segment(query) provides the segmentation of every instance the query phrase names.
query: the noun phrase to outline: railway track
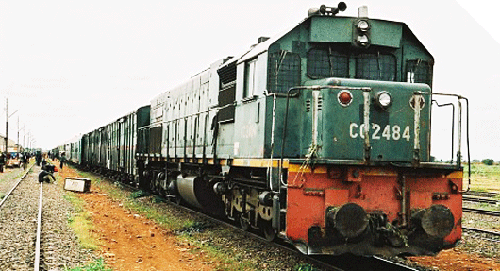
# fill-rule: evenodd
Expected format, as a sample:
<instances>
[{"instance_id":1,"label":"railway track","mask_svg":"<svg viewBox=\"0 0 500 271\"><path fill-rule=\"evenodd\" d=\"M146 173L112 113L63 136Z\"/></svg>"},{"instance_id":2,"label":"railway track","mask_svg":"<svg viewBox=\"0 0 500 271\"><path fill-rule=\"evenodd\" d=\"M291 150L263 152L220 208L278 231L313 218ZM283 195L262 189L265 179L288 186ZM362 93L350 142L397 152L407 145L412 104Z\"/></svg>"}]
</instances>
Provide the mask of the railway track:
<instances>
[{"instance_id":1,"label":"railway track","mask_svg":"<svg viewBox=\"0 0 500 271\"><path fill-rule=\"evenodd\" d=\"M25 171L23 176L16 181L11 189L6 194L0 203L0 249L3 253L0 253L0 270L40 270L40 251L41 219L43 192L42 184L32 180L24 181L33 167L33 164L29 169Z\"/></svg>"},{"instance_id":2,"label":"railway track","mask_svg":"<svg viewBox=\"0 0 500 271\"><path fill-rule=\"evenodd\" d=\"M73 234L67 232L68 212L65 201L61 196L60 188L56 184L38 183L39 166L31 166L20 179L8 179L14 176L3 175L3 190L7 190L4 184L9 183L12 187L4 198L0 211L0 270L65 270L83 262L78 245Z\"/></svg>"},{"instance_id":3,"label":"railway track","mask_svg":"<svg viewBox=\"0 0 500 271\"><path fill-rule=\"evenodd\" d=\"M482 192L472 192L472 191L463 196L463 200L466 202L480 203L484 203L492 205L500 206L500 201L492 198L498 196L498 193ZM477 238L485 240L489 242L500 243L500 232L498 231L476 228L471 227L467 227L463 225L462 227L463 231L473 232L473 233L477 234ZM462 211L484 215L492 217L500 217L500 211L494 211L474 208L464 207L463 206ZM490 221L490 218L486 219L486 220ZM473 203L469 205L474 205Z\"/></svg>"},{"instance_id":4,"label":"railway track","mask_svg":"<svg viewBox=\"0 0 500 271\"><path fill-rule=\"evenodd\" d=\"M30 170L32 169L33 165L31 165L31 167L27 170L25 172L23 176L17 180L12 188L5 194L3 198L0 202L0 209L1 209L3 205L8 198L12 193L18 186L23 179L26 178L27 175Z\"/></svg>"},{"instance_id":5,"label":"railway track","mask_svg":"<svg viewBox=\"0 0 500 271\"><path fill-rule=\"evenodd\" d=\"M463 194L466 195L474 196L485 197L496 197L500 196L500 194L495 192L485 192L473 191L469 191Z\"/></svg>"},{"instance_id":6,"label":"railway track","mask_svg":"<svg viewBox=\"0 0 500 271\"><path fill-rule=\"evenodd\" d=\"M487 230L483 229L473 228L466 227L462 227L463 230L472 231L486 234L498 237L500 237L500 232L496 231ZM495 242L499 242L500 244L500 240L494 240Z\"/></svg>"},{"instance_id":7,"label":"railway track","mask_svg":"<svg viewBox=\"0 0 500 271\"><path fill-rule=\"evenodd\" d=\"M470 212L482 214L493 216L500 216L500 211L491 211L480 209L471 208L463 207L462 210L464 212Z\"/></svg>"},{"instance_id":8,"label":"railway track","mask_svg":"<svg viewBox=\"0 0 500 271\"><path fill-rule=\"evenodd\" d=\"M490 198L478 197L469 196L463 195L465 196L462 196L463 201L474 202L491 204L496 205L500 205L500 200Z\"/></svg>"}]
</instances>

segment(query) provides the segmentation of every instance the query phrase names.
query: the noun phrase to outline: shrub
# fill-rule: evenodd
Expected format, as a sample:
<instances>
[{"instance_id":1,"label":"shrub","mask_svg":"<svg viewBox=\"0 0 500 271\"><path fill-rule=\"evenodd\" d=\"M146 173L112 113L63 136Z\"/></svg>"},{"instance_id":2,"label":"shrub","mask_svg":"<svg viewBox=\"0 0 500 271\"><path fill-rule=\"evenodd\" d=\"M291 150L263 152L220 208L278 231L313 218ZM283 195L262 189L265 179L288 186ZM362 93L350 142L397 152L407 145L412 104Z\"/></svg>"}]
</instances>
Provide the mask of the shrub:
<instances>
[{"instance_id":1,"label":"shrub","mask_svg":"<svg viewBox=\"0 0 500 271\"><path fill-rule=\"evenodd\" d=\"M482 163L486 165L493 165L493 162L495 162L491 159L486 159L482 160Z\"/></svg>"}]
</instances>

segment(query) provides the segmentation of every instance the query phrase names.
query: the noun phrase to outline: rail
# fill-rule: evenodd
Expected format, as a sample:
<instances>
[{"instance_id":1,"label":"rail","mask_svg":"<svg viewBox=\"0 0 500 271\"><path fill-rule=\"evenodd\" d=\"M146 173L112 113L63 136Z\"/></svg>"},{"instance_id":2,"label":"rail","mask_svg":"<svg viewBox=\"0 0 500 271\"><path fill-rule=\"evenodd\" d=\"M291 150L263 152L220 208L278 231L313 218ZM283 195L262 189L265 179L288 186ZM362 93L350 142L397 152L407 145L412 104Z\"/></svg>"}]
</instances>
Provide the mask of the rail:
<instances>
[{"instance_id":1,"label":"rail","mask_svg":"<svg viewBox=\"0 0 500 271\"><path fill-rule=\"evenodd\" d=\"M40 182L40 189L39 206L37 222L36 246L34 270L36 271L40 270L40 264L41 244L41 231L42 211L42 204L43 188L42 183L44 182Z\"/></svg>"},{"instance_id":2,"label":"rail","mask_svg":"<svg viewBox=\"0 0 500 271\"><path fill-rule=\"evenodd\" d=\"M470 212L482 214L486 215L495 216L500 216L500 212L498 211L490 211L481 209L469 208L463 207L462 210L464 212Z\"/></svg>"},{"instance_id":3,"label":"rail","mask_svg":"<svg viewBox=\"0 0 500 271\"><path fill-rule=\"evenodd\" d=\"M485 198L475 197L463 195L462 198L463 201L475 202L492 204L495 205L500 205L500 200L489 198Z\"/></svg>"},{"instance_id":4,"label":"rail","mask_svg":"<svg viewBox=\"0 0 500 271\"><path fill-rule=\"evenodd\" d=\"M2 207L4 203L12 192L15 190L22 180L26 177L28 173L31 169L33 167L33 163L30 168L27 170L26 170L24 174L16 183L7 193L2 200L1 202L0 200L0 208Z\"/></svg>"}]
</instances>

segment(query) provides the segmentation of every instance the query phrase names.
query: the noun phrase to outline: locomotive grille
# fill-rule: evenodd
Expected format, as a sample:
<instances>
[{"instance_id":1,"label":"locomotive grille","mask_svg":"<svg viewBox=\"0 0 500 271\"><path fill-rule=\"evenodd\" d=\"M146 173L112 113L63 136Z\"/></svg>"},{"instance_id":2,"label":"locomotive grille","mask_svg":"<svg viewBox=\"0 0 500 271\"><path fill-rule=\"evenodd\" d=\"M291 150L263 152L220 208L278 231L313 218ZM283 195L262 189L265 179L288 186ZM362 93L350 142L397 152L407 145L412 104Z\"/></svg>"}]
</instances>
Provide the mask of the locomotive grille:
<instances>
[{"instance_id":1,"label":"locomotive grille","mask_svg":"<svg viewBox=\"0 0 500 271\"><path fill-rule=\"evenodd\" d=\"M323 106L323 98L320 96L318 99L318 111L321 111ZM310 112L311 110L311 100L306 100L306 112Z\"/></svg>"}]
</instances>

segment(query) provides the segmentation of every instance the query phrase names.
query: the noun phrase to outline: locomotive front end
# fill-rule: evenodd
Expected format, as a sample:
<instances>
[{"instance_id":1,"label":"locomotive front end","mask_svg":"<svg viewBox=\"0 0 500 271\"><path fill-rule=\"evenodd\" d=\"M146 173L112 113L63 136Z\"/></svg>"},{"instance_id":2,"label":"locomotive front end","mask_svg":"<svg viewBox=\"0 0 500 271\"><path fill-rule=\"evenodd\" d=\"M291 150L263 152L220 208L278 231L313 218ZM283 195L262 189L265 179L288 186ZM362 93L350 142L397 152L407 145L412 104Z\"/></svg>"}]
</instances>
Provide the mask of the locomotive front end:
<instances>
[{"instance_id":1,"label":"locomotive front end","mask_svg":"<svg viewBox=\"0 0 500 271\"><path fill-rule=\"evenodd\" d=\"M296 110L303 111L300 127L301 140L294 140L305 159L291 159L288 171L286 229L288 238L307 254L340 254L348 252L362 255L433 254L446 247L452 246L460 239L461 195L462 173L460 167L430 163L430 115L431 91L428 85L351 79L328 78L308 82L306 87L291 90L289 103L302 104L302 106L291 106Z\"/></svg>"}]
</instances>

